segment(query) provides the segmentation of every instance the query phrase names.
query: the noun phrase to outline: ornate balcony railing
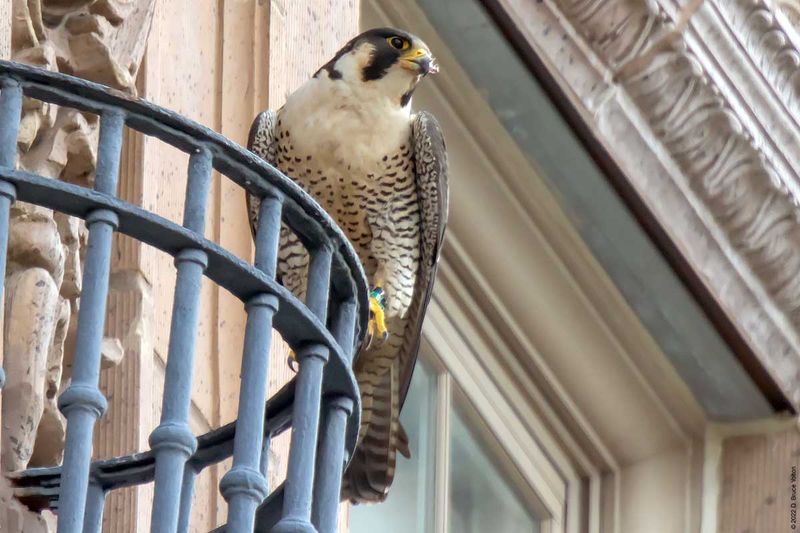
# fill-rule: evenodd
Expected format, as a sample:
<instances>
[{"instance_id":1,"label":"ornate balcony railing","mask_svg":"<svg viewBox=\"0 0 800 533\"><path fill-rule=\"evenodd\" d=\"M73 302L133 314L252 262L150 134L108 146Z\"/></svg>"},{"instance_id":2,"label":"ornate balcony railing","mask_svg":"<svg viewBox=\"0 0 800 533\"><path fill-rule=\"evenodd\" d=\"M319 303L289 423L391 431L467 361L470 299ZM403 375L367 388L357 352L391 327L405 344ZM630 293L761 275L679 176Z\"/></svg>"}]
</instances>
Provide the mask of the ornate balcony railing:
<instances>
[{"instance_id":1,"label":"ornate balcony railing","mask_svg":"<svg viewBox=\"0 0 800 533\"><path fill-rule=\"evenodd\" d=\"M33 509L54 509L58 515L58 533L100 532L106 493L132 485L153 483L152 532L187 531L195 476L205 467L233 456L233 467L221 480L219 489L229 505L228 523L217 531L336 532L341 475L357 439L360 410L358 389L351 369L355 350L368 321L367 284L353 247L325 212L293 182L250 152L202 126L143 100L128 98L91 82L0 60L0 272L5 272L10 206L16 200L37 204L85 220L89 228L71 383L59 398L59 407L68 422L63 465L12 473L17 497ZM98 387L112 239L115 230L174 256L177 272L160 424L150 436L150 451L91 462L94 423L105 411L107 402ZM188 425L195 341L198 327L199 289L203 275L244 302L247 314L237 422L195 437ZM94 188L89 189L15 169L17 139L23 96L99 115L100 127ZM125 127L157 138L190 155L182 226L116 198L122 135ZM244 189L262 197L254 265L240 259L203 236L212 168ZM275 281L277 251L281 221L300 238L311 255L305 303L300 301ZM297 377L265 403L271 328L275 328L295 351L299 366ZM270 439L293 426L286 483L269 496L265 477Z\"/></svg>"}]
</instances>

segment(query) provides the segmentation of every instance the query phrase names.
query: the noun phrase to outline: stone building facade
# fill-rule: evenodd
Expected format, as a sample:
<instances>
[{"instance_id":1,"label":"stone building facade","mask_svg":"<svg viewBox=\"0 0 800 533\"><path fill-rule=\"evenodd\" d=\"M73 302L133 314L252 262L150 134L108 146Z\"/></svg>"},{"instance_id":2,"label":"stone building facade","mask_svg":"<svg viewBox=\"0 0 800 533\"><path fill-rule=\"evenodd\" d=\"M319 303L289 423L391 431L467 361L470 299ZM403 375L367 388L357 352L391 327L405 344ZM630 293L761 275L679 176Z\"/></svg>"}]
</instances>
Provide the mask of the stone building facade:
<instances>
[{"instance_id":1,"label":"stone building facade","mask_svg":"<svg viewBox=\"0 0 800 533\"><path fill-rule=\"evenodd\" d=\"M0 56L89 79L174 110L244 145L251 120L260 109L274 108L360 28L383 24L403 26L423 36L440 59L443 74L414 97L416 106L434 111L445 128L451 157L453 202L448 242L425 334L424 357L435 370L437 427L431 459L431 531L445 533L456 521L448 463L453 405L468 404L541 532L780 532L790 526L792 474L799 456L800 362L798 201L800 197L799 4L794 0L457 0L395 2L388 0L0 0ZM6 284L2 362L8 378L2 393L2 472L59 462L65 426L54 402L70 375L86 231L80 222L19 203L13 210ZM96 458L147 449L147 437L158 422L175 274L168 257L122 236L115 241L101 383L111 407L94 435ZM192 414L193 431L200 433L234 420L245 317L239 301L210 283L203 286ZM591 174L576 163L561 175L547 167L559 158L525 147L522 101L480 76L475 64L487 60L486 49L504 44L517 59L493 66L535 77L547 90L535 120L562 120L565 132L562 167L584 158L598 176L605 175L636 233L608 230L611 220L590 210L601 198L582 199L571 177ZM19 165L55 179L88 185L93 178L98 125L79 113L26 104L19 141ZM179 221L186 156L132 133L125 138L120 187L121 198ZM240 189L215 179L207 236L242 258L252 257L251 239ZM112 494L106 504L104 532L149 531L151 489L143 487ZM191 531L208 531L225 521L226 508L217 488L226 465L206 469L196 483ZM0 531L53 531L54 515L33 513L14 500L5 478L0 476ZM276 341L270 371L270 392L289 379L285 346ZM286 441L273 443L270 473L273 488L282 480ZM489 22L463 20L476 5ZM351 531L364 531L355 508ZM679 316L698 317L697 324L680 323ZM651 248L664 258L648 263Z\"/></svg>"}]
</instances>

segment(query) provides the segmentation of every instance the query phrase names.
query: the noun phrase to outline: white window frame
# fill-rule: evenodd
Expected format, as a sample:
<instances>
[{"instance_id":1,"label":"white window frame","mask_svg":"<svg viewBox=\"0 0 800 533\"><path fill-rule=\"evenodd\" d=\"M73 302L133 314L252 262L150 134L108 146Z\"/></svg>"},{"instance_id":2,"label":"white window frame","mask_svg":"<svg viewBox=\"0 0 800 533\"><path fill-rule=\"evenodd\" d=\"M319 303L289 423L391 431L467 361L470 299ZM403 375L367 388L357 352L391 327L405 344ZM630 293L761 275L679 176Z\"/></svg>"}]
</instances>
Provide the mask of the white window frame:
<instances>
[{"instance_id":1,"label":"white window frame","mask_svg":"<svg viewBox=\"0 0 800 533\"><path fill-rule=\"evenodd\" d=\"M540 432L529 430L531 421L546 435L548 431L539 420L522 420L517 406L512 405L503 389L507 376L489 373L489 366L481 364L489 360L497 347L489 347L454 311L460 307L444 283L437 283L423 329L424 341L419 355L432 365L436 372L436 425L434 485L435 489L434 512L435 533L448 533L448 486L450 462L450 420L453 402L468 402L469 408L464 410L468 419L474 416L480 417L472 427L484 433L486 442L496 442L499 449L489 450L504 465L506 472L514 472L509 478L524 503L538 519L541 533L554 533L566 531L564 524L568 494L568 482L558 471L548 453L534 435ZM439 277L447 277L448 269L444 264ZM536 419L534 413L526 413Z\"/></svg>"}]
</instances>

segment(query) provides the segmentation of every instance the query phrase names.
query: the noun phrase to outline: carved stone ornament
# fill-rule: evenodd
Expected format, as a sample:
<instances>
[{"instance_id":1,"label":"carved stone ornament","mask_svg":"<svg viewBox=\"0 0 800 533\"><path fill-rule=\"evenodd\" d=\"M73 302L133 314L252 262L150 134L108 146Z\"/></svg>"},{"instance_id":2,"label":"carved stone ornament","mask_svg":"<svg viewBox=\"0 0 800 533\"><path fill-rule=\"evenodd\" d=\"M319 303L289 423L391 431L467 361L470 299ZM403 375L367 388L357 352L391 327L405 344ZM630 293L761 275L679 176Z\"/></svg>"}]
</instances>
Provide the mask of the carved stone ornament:
<instances>
[{"instance_id":1,"label":"carved stone ornament","mask_svg":"<svg viewBox=\"0 0 800 533\"><path fill-rule=\"evenodd\" d=\"M800 27L800 3L796 0L782 0L778 2L778 6L784 13L795 28Z\"/></svg>"},{"instance_id":2,"label":"carved stone ornament","mask_svg":"<svg viewBox=\"0 0 800 533\"><path fill-rule=\"evenodd\" d=\"M541 2L498 0L566 92L626 177L713 296L791 405L800 409L800 167L800 37L791 21L800 19L800 2L784 0L780 6L769 0L545 0Z\"/></svg>"},{"instance_id":3,"label":"carved stone ornament","mask_svg":"<svg viewBox=\"0 0 800 533\"><path fill-rule=\"evenodd\" d=\"M85 245L86 231L83 222L39 207L17 202L12 209L5 291L4 344L3 362L7 375L2 404L2 471L7 472L33 467L60 463L65 433L64 420L56 406L56 398L69 379L80 291L82 249ZM12 59L102 83L135 95L135 77L142 58L156 0L12 0ZM95 167L98 126L97 117L31 100L25 100L19 138L19 166L41 175L84 185L91 184ZM12 533L52 530L52 518L35 516L12 499L4 479L0 475L0 531ZM119 363L123 350L118 339L106 339L103 344L103 367Z\"/></svg>"}]
</instances>

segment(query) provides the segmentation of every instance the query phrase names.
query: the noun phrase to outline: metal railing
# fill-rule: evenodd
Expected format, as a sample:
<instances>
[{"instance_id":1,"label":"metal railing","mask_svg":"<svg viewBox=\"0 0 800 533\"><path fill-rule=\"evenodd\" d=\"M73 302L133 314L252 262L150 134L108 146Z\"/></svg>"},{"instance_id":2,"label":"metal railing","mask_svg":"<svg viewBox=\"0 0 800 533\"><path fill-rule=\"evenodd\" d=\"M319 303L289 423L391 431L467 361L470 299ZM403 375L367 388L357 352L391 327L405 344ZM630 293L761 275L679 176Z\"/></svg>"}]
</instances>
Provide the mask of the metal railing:
<instances>
[{"instance_id":1,"label":"metal railing","mask_svg":"<svg viewBox=\"0 0 800 533\"><path fill-rule=\"evenodd\" d=\"M358 389L352 371L353 355L368 321L367 286L361 265L350 243L324 211L292 181L250 152L214 132L165 109L80 79L0 60L0 272L5 272L10 206L17 199L85 219L89 236L85 257L75 356L70 386L59 397L59 407L68 422L63 465L11 474L17 497L33 509L51 508L58 513L58 533L100 532L106 493L127 486L154 482L151 532L187 531L195 476L205 467L233 456L233 467L221 480L219 490L228 503L228 523L217 531L336 532L341 475L357 439L360 410ZM98 387L113 232L117 231L174 256L177 274L160 424L150 436L150 450L132 455L91 462L92 436L96 420L106 411L107 402ZM188 426L201 277L205 276L243 301L247 312L237 421L196 438ZM94 188L89 189L15 169L17 139L23 96L99 115L100 127ZM157 138L190 155L182 226L116 198L123 128L127 127ZM212 169L262 199L254 264L245 262L203 236ZM274 280L281 221L300 238L311 256L305 302L301 302ZM299 367L297 377L265 403L269 350L273 326L295 351ZM287 481L270 496L265 476L270 439L292 426Z\"/></svg>"}]
</instances>

